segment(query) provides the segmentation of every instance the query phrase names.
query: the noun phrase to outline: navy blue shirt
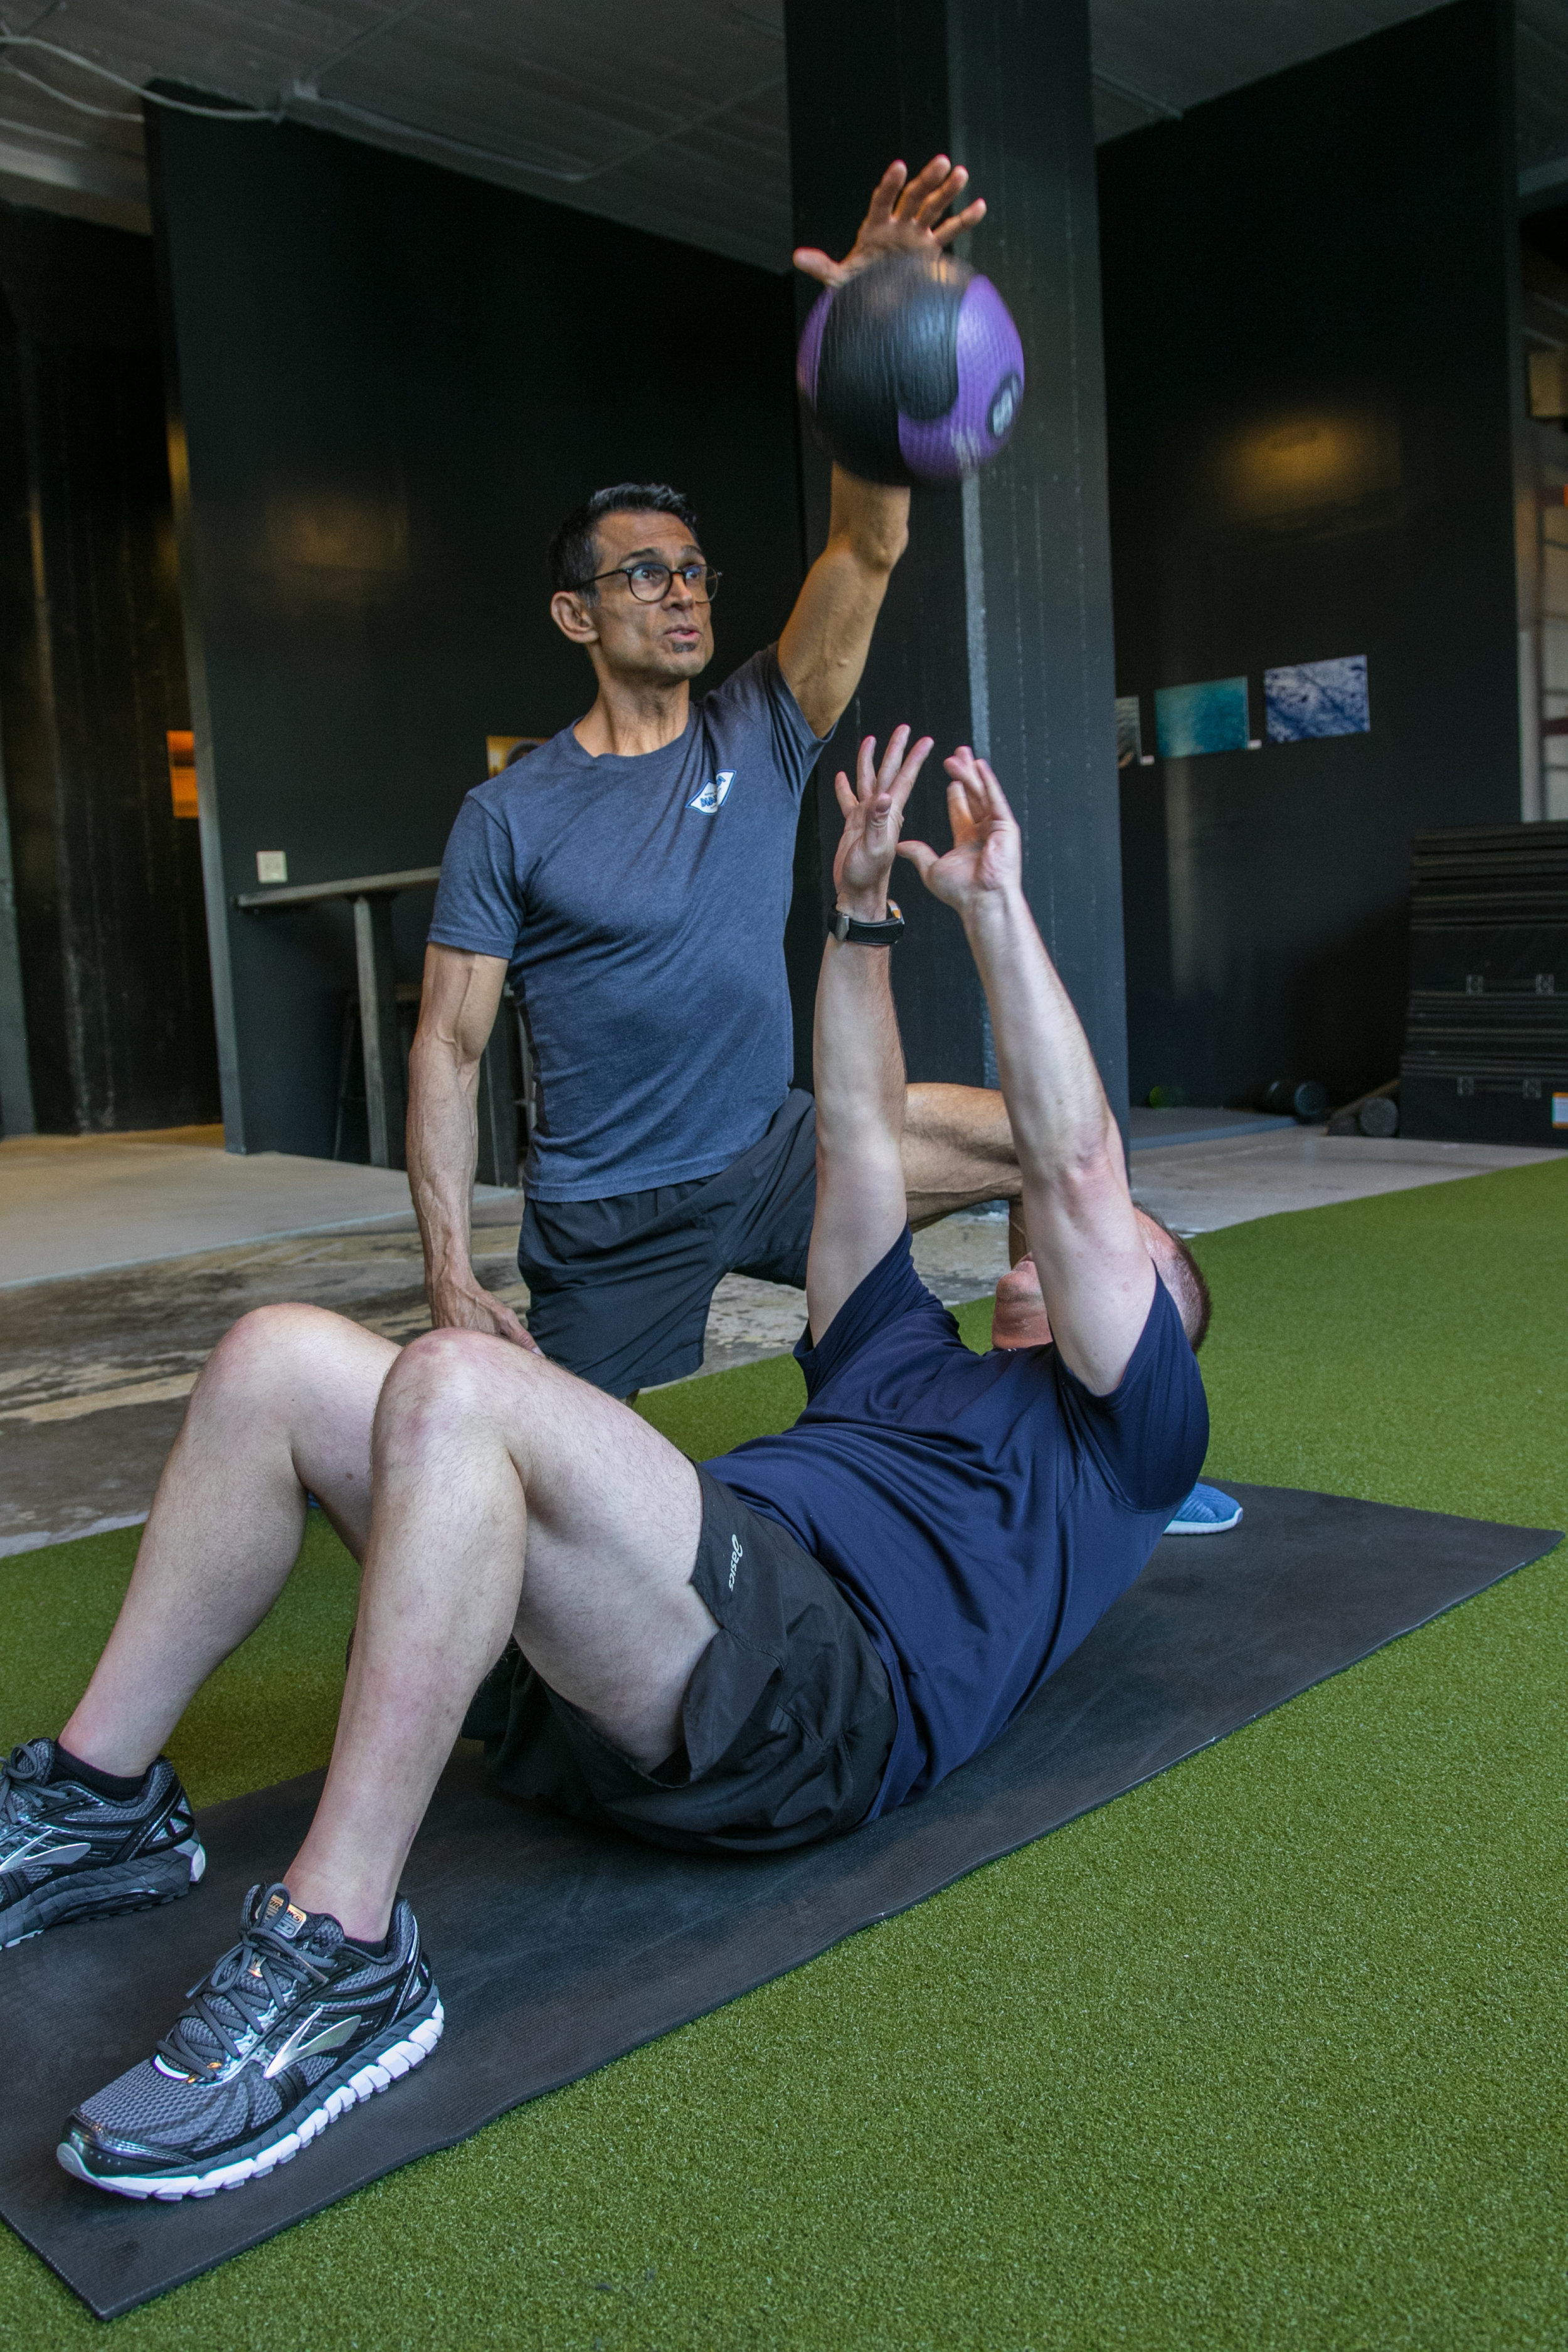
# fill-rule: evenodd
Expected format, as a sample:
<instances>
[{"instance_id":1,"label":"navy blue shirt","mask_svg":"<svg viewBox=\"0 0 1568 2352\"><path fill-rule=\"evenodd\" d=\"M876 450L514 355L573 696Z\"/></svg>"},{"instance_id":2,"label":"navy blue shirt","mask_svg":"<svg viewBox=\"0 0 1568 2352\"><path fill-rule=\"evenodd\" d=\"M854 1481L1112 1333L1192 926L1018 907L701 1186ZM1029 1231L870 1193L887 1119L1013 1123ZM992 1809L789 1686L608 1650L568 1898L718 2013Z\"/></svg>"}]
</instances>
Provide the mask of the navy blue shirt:
<instances>
[{"instance_id":1,"label":"navy blue shirt","mask_svg":"<svg viewBox=\"0 0 1568 2352\"><path fill-rule=\"evenodd\" d=\"M869 1632L889 1673L899 1725L873 1816L928 1790L994 1740L1144 1567L1172 1513L1197 1479L1209 1431L1203 1382L1174 1304L1162 1282L1121 1381L1109 1396L1094 1396L1060 1360L1055 1346L974 1354L961 1340L955 1321L915 1274L907 1231L837 1315L818 1346L799 1342L808 1404L792 1430L748 1443L704 1466L752 1507L782 1526L831 1573Z\"/></svg>"},{"instance_id":2,"label":"navy blue shirt","mask_svg":"<svg viewBox=\"0 0 1568 2352\"><path fill-rule=\"evenodd\" d=\"M685 734L659 751L637 756L589 755L570 728L466 797L446 850L429 937L435 944L507 959L536 1062L539 1120L524 1173L528 1192L543 1202L590 1201L713 1174L759 1141L791 1081L793 1034L783 946L800 796L821 749L768 647L690 707Z\"/></svg>"}]
</instances>

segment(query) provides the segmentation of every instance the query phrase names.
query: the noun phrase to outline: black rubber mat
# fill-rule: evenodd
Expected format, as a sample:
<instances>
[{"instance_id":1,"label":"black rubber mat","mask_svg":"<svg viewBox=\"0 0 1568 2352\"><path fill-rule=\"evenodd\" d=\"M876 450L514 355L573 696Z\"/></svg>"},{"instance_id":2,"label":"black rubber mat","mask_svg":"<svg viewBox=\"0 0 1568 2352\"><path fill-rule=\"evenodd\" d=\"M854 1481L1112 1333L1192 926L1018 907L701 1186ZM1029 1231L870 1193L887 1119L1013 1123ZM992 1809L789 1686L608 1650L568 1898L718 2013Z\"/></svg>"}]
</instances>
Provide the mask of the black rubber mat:
<instances>
[{"instance_id":1,"label":"black rubber mat","mask_svg":"<svg viewBox=\"0 0 1568 2352\"><path fill-rule=\"evenodd\" d=\"M405 1875L448 2012L446 2036L432 2059L389 2093L353 2110L285 2168L243 2189L174 2206L134 2205L75 2182L53 2160L59 2124L75 2103L146 2053L235 1931L243 1891L285 1867L310 1818L319 1775L237 1799L202 1816L210 1864L202 1888L170 1909L48 1934L0 1957L0 2037L6 2092L0 2120L0 2214L100 2316L114 2316L300 2220L406 2161L464 2138L506 2109L565 2083L800 1964L833 1943L1117 1795L1545 1553L1555 1535L1289 1490L1237 1487L1247 1515L1234 1535L1163 1542L1147 1570L997 1744L923 1801L837 1843L776 1858L683 1856L563 1823L489 1792L477 1748L460 1748L444 1778Z\"/></svg>"}]
</instances>

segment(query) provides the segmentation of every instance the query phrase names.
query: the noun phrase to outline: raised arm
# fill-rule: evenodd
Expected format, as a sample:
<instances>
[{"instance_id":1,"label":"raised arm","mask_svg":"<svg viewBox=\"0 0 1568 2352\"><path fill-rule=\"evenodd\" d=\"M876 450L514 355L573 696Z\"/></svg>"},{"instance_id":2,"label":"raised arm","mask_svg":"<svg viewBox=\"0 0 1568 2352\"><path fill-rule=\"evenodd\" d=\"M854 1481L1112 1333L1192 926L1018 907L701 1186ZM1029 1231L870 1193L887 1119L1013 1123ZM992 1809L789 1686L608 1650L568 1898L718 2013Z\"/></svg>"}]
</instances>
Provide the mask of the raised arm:
<instances>
[{"instance_id":1,"label":"raised arm","mask_svg":"<svg viewBox=\"0 0 1568 2352\"><path fill-rule=\"evenodd\" d=\"M890 985L890 949L829 938L826 943L816 1005L814 1052L816 1094L817 1191L807 1270L808 1316L814 1340L820 1340L844 1303L895 1242L908 1216L901 1148L905 1099L904 1066ZM855 785L840 772L835 786L846 824L834 866L837 906L861 922L881 922L888 913L888 885L907 797L932 746L930 737L910 745L910 729L895 730L879 770L872 739L860 744Z\"/></svg>"},{"instance_id":2,"label":"raised arm","mask_svg":"<svg viewBox=\"0 0 1568 2352\"><path fill-rule=\"evenodd\" d=\"M900 845L931 890L959 912L985 990L994 1035L1001 1086L1018 1159L1027 1234L1051 1330L1064 1361L1094 1392L1106 1394L1119 1384L1147 1318L1157 1276L1131 1198L1121 1140L1082 1025L1048 956L1022 893L1019 831L992 770L965 747L946 761L953 847L941 858L923 843Z\"/></svg>"},{"instance_id":3,"label":"raised arm","mask_svg":"<svg viewBox=\"0 0 1568 2352\"><path fill-rule=\"evenodd\" d=\"M507 960L430 944L426 950L419 1021L411 1053L407 1148L409 1182L424 1250L432 1326L479 1330L532 1349L536 1346L514 1312L482 1288L473 1274L470 1252L470 1201L477 1155L477 1097L479 1063L493 1025L507 972Z\"/></svg>"},{"instance_id":4,"label":"raised arm","mask_svg":"<svg viewBox=\"0 0 1568 2352\"><path fill-rule=\"evenodd\" d=\"M826 736L857 691L890 574L908 541L909 490L863 481L835 466L827 542L808 575L778 646L781 671L815 732ZM834 288L888 254L944 246L983 219L986 206L978 199L943 220L967 184L968 172L938 154L912 180L901 161L890 165L877 186L851 251L838 263L818 249L799 247L794 257L797 268Z\"/></svg>"},{"instance_id":5,"label":"raised arm","mask_svg":"<svg viewBox=\"0 0 1568 2352\"><path fill-rule=\"evenodd\" d=\"M809 725L820 738L828 734L857 691L890 576L907 544L910 491L867 482L834 465L828 541L808 574L778 644L780 669Z\"/></svg>"}]
</instances>

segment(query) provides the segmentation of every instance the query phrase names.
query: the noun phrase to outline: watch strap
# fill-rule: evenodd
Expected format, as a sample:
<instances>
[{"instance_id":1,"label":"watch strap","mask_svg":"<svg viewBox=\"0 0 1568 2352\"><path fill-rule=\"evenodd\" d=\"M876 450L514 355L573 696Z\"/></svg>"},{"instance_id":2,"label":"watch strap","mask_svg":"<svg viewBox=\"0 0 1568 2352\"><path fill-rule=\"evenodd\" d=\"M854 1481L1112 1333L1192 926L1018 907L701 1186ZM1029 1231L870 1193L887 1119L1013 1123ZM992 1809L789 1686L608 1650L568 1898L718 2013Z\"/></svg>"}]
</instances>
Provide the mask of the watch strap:
<instances>
[{"instance_id":1,"label":"watch strap","mask_svg":"<svg viewBox=\"0 0 1568 2352\"><path fill-rule=\"evenodd\" d=\"M830 919L830 934L842 942L890 947L901 937L905 928L904 919L896 902L889 899L889 919L876 922L867 922L852 917L844 909L836 908Z\"/></svg>"}]
</instances>

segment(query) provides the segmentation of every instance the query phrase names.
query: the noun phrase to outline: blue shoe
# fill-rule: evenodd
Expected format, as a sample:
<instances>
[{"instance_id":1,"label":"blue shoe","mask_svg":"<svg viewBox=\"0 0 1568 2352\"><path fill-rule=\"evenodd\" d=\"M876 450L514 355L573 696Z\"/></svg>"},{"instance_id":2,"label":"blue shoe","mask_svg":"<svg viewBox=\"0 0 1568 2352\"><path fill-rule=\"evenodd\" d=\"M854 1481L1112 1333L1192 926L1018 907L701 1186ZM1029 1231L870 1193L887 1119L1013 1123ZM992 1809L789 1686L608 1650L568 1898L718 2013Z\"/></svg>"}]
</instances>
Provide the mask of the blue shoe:
<instances>
[{"instance_id":1,"label":"blue shoe","mask_svg":"<svg viewBox=\"0 0 1568 2352\"><path fill-rule=\"evenodd\" d=\"M1208 1536L1235 1528L1243 1517L1243 1506L1215 1487L1199 1482L1167 1524L1165 1534L1172 1536Z\"/></svg>"}]
</instances>

